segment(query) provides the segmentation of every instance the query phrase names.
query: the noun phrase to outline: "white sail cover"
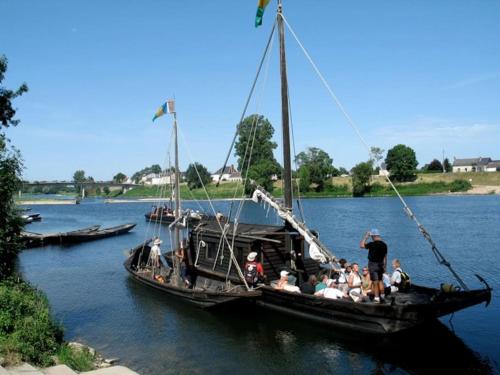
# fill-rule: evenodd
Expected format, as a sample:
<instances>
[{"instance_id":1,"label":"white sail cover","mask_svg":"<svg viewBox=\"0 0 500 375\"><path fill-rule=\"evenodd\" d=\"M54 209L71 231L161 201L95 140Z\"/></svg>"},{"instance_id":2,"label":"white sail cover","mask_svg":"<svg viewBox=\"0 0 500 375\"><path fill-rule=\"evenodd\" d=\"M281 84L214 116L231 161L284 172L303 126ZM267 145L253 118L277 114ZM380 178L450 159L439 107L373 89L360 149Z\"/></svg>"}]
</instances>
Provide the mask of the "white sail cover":
<instances>
[{"instance_id":1,"label":"white sail cover","mask_svg":"<svg viewBox=\"0 0 500 375\"><path fill-rule=\"evenodd\" d=\"M311 233L304 224L299 221L287 210L282 207L263 189L259 187L254 192L251 199L256 203L263 201L273 207L281 218L287 222L304 237L304 240L309 244L309 255L314 260L321 263L326 263L335 259L334 255Z\"/></svg>"}]
</instances>

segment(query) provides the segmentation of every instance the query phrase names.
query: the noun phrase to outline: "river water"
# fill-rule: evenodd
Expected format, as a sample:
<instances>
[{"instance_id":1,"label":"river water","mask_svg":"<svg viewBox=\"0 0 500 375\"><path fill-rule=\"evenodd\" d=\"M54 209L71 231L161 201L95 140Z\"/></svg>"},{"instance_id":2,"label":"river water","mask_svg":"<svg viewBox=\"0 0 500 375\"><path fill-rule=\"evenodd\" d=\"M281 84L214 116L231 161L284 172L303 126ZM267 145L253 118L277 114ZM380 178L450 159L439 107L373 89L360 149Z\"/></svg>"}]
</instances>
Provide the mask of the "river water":
<instances>
[{"instance_id":1,"label":"river water","mask_svg":"<svg viewBox=\"0 0 500 375\"><path fill-rule=\"evenodd\" d=\"M433 196L407 198L409 205L433 237L439 248L470 288L482 287L474 274L482 275L493 288L493 298L489 307L475 306L442 319L440 323L389 339L375 339L352 333L336 332L331 328L261 310L235 311L204 311L132 281L124 268L125 252L151 235L152 227L145 222L143 214L150 209L151 203L106 204L101 201L86 200L79 205L34 205L32 210L42 213L43 222L30 224L26 229L36 232L66 231L96 224L110 226L135 221L137 226L130 234L71 246L52 246L24 251L20 256L19 268L26 278L46 293L56 316L65 327L65 339L81 341L95 348L106 356L120 358L121 363L143 374L268 373L273 374L329 374L480 373L500 373L500 325L498 321L500 314L500 196ZM389 259L398 258L415 283L431 286L454 281L445 267L438 265L427 243L420 235L413 222L406 217L397 198L319 199L301 201L307 225L319 231L321 240L338 256L365 265L366 253L357 246L365 231L377 227L389 246ZM241 222L277 223L274 215L256 204L245 202ZM216 210L227 210L230 202L215 202ZM184 202L185 207L199 208L194 202ZM162 246L168 248L168 239Z\"/></svg>"}]
</instances>

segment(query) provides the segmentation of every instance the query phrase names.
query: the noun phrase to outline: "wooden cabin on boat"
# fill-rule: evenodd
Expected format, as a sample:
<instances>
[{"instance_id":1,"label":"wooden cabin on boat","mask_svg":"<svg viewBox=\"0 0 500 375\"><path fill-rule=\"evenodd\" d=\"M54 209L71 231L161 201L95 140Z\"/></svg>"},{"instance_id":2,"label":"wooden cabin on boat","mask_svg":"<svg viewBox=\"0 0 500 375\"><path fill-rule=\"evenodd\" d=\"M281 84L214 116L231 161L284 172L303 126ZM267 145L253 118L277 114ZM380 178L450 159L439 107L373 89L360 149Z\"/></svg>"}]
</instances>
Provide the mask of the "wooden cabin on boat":
<instances>
[{"instance_id":1,"label":"wooden cabin on boat","mask_svg":"<svg viewBox=\"0 0 500 375\"><path fill-rule=\"evenodd\" d=\"M280 272L285 269L292 272L297 278L299 283L307 280L308 276L312 274L317 274L320 269L318 263L304 255L304 241L298 232L285 226L253 224L245 224L241 223L237 225L233 248L235 259L242 270L249 252L258 252L257 261L262 262L267 283L280 278ZM224 222L220 223L214 220L202 222L193 228L190 234L190 248L188 254L188 264L194 269L194 273L223 280L228 279L234 282L241 282L238 272L234 264L230 264L231 256L229 244L232 244L233 239L234 223L230 223L226 228ZM225 228L225 237L221 234ZM291 241L285 240L291 237Z\"/></svg>"}]
</instances>

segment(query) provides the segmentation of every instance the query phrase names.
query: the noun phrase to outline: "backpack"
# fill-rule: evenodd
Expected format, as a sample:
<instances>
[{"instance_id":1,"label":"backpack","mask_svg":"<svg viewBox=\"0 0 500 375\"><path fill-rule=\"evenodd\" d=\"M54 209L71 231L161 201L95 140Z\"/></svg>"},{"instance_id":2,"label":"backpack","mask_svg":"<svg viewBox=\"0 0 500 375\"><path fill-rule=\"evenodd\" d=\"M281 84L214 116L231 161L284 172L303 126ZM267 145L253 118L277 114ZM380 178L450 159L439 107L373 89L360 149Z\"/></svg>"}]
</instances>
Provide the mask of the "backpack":
<instances>
[{"instance_id":1,"label":"backpack","mask_svg":"<svg viewBox=\"0 0 500 375\"><path fill-rule=\"evenodd\" d=\"M255 262L250 262L245 264L244 272L244 276L245 280L248 284L252 284L252 285L258 281L257 267L257 263Z\"/></svg>"},{"instance_id":2,"label":"backpack","mask_svg":"<svg viewBox=\"0 0 500 375\"><path fill-rule=\"evenodd\" d=\"M398 287L399 291L405 291L409 290L411 285L411 281L409 276L406 272L402 271L399 271L401 275L401 282Z\"/></svg>"}]
</instances>

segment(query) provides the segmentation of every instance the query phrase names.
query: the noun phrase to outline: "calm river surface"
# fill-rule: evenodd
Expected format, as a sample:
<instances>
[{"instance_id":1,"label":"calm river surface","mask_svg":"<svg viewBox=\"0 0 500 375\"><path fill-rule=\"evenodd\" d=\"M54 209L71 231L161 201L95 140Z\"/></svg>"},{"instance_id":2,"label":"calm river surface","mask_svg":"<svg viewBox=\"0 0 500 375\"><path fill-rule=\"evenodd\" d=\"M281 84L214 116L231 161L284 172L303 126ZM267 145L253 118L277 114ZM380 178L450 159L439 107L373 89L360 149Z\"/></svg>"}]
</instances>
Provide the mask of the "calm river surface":
<instances>
[{"instance_id":1,"label":"calm river surface","mask_svg":"<svg viewBox=\"0 0 500 375\"><path fill-rule=\"evenodd\" d=\"M109 226L136 221L137 227L127 235L66 247L52 246L24 251L20 257L19 268L26 278L46 293L56 316L64 324L66 340L78 340L94 347L108 357L119 357L122 363L143 374L194 374L217 373L327 374L482 373L499 373L500 351L500 196L435 196L407 198L409 205L433 237L441 251L471 288L481 287L473 273L481 274L494 289L490 307L476 306L455 314L450 322L448 316L439 324L387 340L375 340L352 333L339 333L329 328L262 310L246 311L203 311L132 281L124 268L125 252L145 239L151 231L142 215L151 208L151 203L106 204L99 201L84 201L81 205L33 206L33 211L43 214L43 222L30 224L27 229L36 232L64 231L99 224ZM358 244L365 231L376 226L389 246L389 258L399 258L415 283L431 286L454 281L445 267L438 265L427 243L403 212L399 201L394 198L369 198L365 199L326 199L306 200L302 202L307 224L320 232L320 237L339 257L366 264L366 253L358 248ZM241 222L272 223L277 219L255 204L246 202ZM224 211L229 206L229 202L215 202L216 207ZM199 208L194 202L184 202L186 207ZM163 246L166 251L168 239Z\"/></svg>"}]
</instances>

